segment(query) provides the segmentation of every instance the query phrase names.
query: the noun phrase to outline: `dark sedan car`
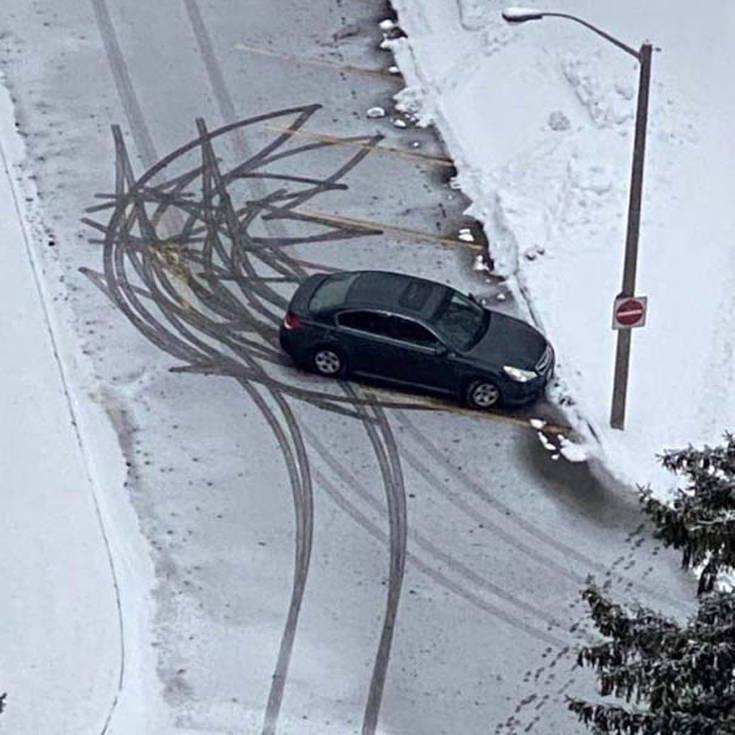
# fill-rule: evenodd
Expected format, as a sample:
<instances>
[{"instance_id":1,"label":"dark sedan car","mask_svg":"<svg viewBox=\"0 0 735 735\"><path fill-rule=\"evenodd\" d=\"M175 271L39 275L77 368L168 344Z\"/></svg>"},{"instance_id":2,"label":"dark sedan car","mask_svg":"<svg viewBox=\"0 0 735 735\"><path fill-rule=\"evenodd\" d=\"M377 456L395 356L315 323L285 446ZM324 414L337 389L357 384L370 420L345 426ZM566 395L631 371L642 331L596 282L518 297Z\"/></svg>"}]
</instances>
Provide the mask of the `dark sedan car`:
<instances>
[{"instance_id":1,"label":"dark sedan car","mask_svg":"<svg viewBox=\"0 0 735 735\"><path fill-rule=\"evenodd\" d=\"M554 361L553 350L543 335L533 327L517 319L485 308L474 300L445 285L414 277L390 272L360 271L311 276L302 283L293 296L280 331L280 344L297 365L329 377L353 376L390 382L400 386L451 395L478 409L487 409L498 404L518 405L532 401L541 394L552 373Z\"/></svg>"}]
</instances>

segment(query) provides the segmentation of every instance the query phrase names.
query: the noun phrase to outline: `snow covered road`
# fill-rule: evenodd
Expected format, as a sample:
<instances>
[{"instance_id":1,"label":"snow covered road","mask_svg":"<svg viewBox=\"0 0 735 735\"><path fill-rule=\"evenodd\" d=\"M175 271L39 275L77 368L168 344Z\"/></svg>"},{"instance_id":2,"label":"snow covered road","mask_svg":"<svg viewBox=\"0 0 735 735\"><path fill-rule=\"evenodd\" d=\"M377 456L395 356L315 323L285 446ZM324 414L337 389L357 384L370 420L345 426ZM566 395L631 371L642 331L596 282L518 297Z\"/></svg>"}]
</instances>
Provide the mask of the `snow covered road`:
<instances>
[{"instance_id":1,"label":"snow covered road","mask_svg":"<svg viewBox=\"0 0 735 735\"><path fill-rule=\"evenodd\" d=\"M386 268L433 277L493 299L499 287L471 270L476 251L456 239L467 201L446 183L447 161L433 132L414 128L389 106L397 78L385 71L391 56L377 49L379 14L357 0L323 1L274 11L274 3L163 1L147 8L127 1L33 5L13 0L1 56L29 156L13 177L37 182L39 200L32 202L56 244L50 249L39 222L32 243L61 323L87 361L77 371L116 430L112 441L98 441L101 424L86 424L93 466L110 470L102 498L114 531L112 559L123 559L122 620L134 663L109 726L109 733L381 733L393 735L534 731L570 734L581 731L562 705L565 691L584 692L591 682L573 669L573 646L586 635L577 592L588 572L609 580L623 593L681 615L688 607L679 600L687 586L670 557L657 559L626 489L597 483L584 467L553 461L522 416L487 418L466 412L395 409L354 385L335 386L292 369L275 348L274 332L296 280L319 268ZM91 698L100 713L109 705L103 679ZM98 732L77 710L77 734ZM382 105L389 113L374 119L366 111ZM0 680L9 693L7 721L16 688ZM19 735L35 735L32 723L18 727ZM138 525L149 547L140 554ZM87 702L72 688L68 700ZM517 308L509 296L500 308Z\"/></svg>"}]
</instances>

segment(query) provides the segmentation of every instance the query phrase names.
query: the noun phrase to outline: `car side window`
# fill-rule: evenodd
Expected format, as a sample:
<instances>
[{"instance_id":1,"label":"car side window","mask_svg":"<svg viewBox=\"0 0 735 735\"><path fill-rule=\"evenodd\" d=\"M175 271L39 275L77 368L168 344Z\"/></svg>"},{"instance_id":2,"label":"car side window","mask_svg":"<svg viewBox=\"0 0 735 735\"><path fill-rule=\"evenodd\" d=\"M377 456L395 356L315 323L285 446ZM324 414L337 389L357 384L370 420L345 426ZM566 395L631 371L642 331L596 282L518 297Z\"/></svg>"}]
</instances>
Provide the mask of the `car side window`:
<instances>
[{"instance_id":1,"label":"car side window","mask_svg":"<svg viewBox=\"0 0 735 735\"><path fill-rule=\"evenodd\" d=\"M356 310L339 314L337 318L338 324L342 326L381 336L391 336L391 320L389 316L377 312L362 310Z\"/></svg>"},{"instance_id":2,"label":"car side window","mask_svg":"<svg viewBox=\"0 0 735 735\"><path fill-rule=\"evenodd\" d=\"M393 336L397 339L427 347L435 347L438 343L436 336L422 325L413 320L400 317L393 317Z\"/></svg>"}]
</instances>

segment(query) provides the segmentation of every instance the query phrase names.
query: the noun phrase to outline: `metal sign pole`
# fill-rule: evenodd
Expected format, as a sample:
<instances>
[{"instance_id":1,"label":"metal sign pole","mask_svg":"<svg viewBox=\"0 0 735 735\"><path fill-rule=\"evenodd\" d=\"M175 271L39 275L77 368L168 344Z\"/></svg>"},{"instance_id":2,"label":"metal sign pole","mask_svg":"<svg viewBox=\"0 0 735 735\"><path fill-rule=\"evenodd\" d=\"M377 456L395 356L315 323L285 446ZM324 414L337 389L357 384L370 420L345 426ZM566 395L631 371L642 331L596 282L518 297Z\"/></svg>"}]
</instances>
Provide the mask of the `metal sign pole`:
<instances>
[{"instance_id":1,"label":"metal sign pole","mask_svg":"<svg viewBox=\"0 0 735 735\"><path fill-rule=\"evenodd\" d=\"M635 283L639 234L646 131L651 67L652 45L648 42L644 42L639 50L640 72L634 145L623 277L621 296L633 297L635 293ZM620 430L624 429L628 374L631 340L631 328L623 328L618 331L611 416L610 423L612 427Z\"/></svg>"}]
</instances>

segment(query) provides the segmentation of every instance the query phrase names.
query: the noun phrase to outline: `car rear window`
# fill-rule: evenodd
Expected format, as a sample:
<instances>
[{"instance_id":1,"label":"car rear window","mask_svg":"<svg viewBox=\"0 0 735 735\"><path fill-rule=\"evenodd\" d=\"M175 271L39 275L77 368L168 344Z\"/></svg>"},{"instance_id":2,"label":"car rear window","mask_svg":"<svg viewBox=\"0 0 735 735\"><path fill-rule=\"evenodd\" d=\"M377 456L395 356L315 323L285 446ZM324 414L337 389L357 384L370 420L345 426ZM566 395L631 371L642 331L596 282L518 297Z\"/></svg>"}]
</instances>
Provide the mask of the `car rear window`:
<instances>
[{"instance_id":1,"label":"car rear window","mask_svg":"<svg viewBox=\"0 0 735 735\"><path fill-rule=\"evenodd\" d=\"M309 310L316 313L328 310L345 303L347 293L351 285L360 274L358 273L338 273L330 276L322 282L311 297L309 304Z\"/></svg>"}]
</instances>

